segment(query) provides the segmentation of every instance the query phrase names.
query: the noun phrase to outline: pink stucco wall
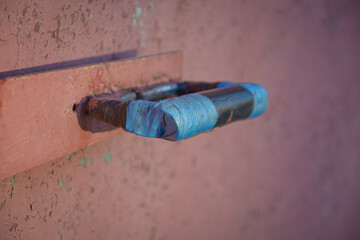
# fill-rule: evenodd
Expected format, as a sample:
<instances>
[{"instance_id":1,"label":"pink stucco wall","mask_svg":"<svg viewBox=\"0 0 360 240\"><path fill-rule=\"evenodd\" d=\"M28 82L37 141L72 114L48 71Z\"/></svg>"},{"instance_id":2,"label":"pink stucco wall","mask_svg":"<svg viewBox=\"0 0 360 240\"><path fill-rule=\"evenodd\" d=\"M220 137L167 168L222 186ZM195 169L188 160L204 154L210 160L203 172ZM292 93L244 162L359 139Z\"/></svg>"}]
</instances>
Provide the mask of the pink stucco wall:
<instances>
[{"instance_id":1,"label":"pink stucco wall","mask_svg":"<svg viewBox=\"0 0 360 240\"><path fill-rule=\"evenodd\" d=\"M351 0L239 1L223 1L219 0L197 1L184 0L176 1L65 1L20 1L0 0L0 71L5 71L137 48L140 56L175 50L184 50L184 76L185 80L228 81L252 81L264 85L269 93L269 106L267 112L259 118L230 125L185 141L175 143L124 134L89 147L73 154L69 161L66 156L0 181L0 239L360 239L360 113L358 104L360 100L360 3Z\"/></svg>"}]
</instances>

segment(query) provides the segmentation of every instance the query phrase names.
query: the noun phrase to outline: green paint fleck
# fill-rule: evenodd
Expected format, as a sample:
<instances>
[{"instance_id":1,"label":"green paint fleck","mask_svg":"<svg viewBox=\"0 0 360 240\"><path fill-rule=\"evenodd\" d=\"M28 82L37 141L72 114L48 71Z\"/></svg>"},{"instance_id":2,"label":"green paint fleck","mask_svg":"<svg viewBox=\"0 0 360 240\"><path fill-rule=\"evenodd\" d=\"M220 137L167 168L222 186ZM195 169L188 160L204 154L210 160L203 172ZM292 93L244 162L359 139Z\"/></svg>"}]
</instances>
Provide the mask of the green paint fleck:
<instances>
[{"instance_id":1,"label":"green paint fleck","mask_svg":"<svg viewBox=\"0 0 360 240\"><path fill-rule=\"evenodd\" d=\"M102 159L102 162L106 163L104 162L110 162L112 159L110 152L110 151L111 150L107 149L106 155L102 157L101 161Z\"/></svg>"},{"instance_id":2,"label":"green paint fleck","mask_svg":"<svg viewBox=\"0 0 360 240\"><path fill-rule=\"evenodd\" d=\"M9 185L12 186L15 184L15 176L12 176L14 177L10 180L8 181L12 184Z\"/></svg>"},{"instance_id":3,"label":"green paint fleck","mask_svg":"<svg viewBox=\"0 0 360 240\"><path fill-rule=\"evenodd\" d=\"M155 8L153 2L150 2L150 10L154 10Z\"/></svg>"},{"instance_id":4,"label":"green paint fleck","mask_svg":"<svg viewBox=\"0 0 360 240\"><path fill-rule=\"evenodd\" d=\"M91 12L89 15L90 20L91 18L92 20L93 15Z\"/></svg>"},{"instance_id":5,"label":"green paint fleck","mask_svg":"<svg viewBox=\"0 0 360 240\"><path fill-rule=\"evenodd\" d=\"M92 165L93 161L92 158L88 158L87 163L88 165Z\"/></svg>"},{"instance_id":6,"label":"green paint fleck","mask_svg":"<svg viewBox=\"0 0 360 240\"><path fill-rule=\"evenodd\" d=\"M72 191L72 189L73 188L69 187L67 189L68 192Z\"/></svg>"},{"instance_id":7,"label":"green paint fleck","mask_svg":"<svg viewBox=\"0 0 360 240\"><path fill-rule=\"evenodd\" d=\"M140 16L142 11L141 7L136 7L136 16L139 17Z\"/></svg>"},{"instance_id":8,"label":"green paint fleck","mask_svg":"<svg viewBox=\"0 0 360 240\"><path fill-rule=\"evenodd\" d=\"M109 163L112 159L109 148L107 151L107 156L106 154L107 160Z\"/></svg>"},{"instance_id":9,"label":"green paint fleck","mask_svg":"<svg viewBox=\"0 0 360 240\"><path fill-rule=\"evenodd\" d=\"M105 65L107 72L109 76L110 81L111 79L111 74L109 68L109 64L105 63L104 65Z\"/></svg>"},{"instance_id":10,"label":"green paint fleck","mask_svg":"<svg viewBox=\"0 0 360 240\"><path fill-rule=\"evenodd\" d=\"M105 87L105 89L106 89L112 93L116 92L110 87Z\"/></svg>"},{"instance_id":11,"label":"green paint fleck","mask_svg":"<svg viewBox=\"0 0 360 240\"><path fill-rule=\"evenodd\" d=\"M84 149L88 150L91 149L91 145L89 145Z\"/></svg>"},{"instance_id":12,"label":"green paint fleck","mask_svg":"<svg viewBox=\"0 0 360 240\"><path fill-rule=\"evenodd\" d=\"M85 164L85 160L83 158L79 163L79 165L84 165Z\"/></svg>"},{"instance_id":13,"label":"green paint fleck","mask_svg":"<svg viewBox=\"0 0 360 240\"><path fill-rule=\"evenodd\" d=\"M70 153L67 155L67 159L70 160L71 158L71 156L75 153Z\"/></svg>"},{"instance_id":14,"label":"green paint fleck","mask_svg":"<svg viewBox=\"0 0 360 240\"><path fill-rule=\"evenodd\" d=\"M153 76L152 77L153 80L158 80L162 78L162 77L166 77L166 74L164 73L159 73Z\"/></svg>"},{"instance_id":15,"label":"green paint fleck","mask_svg":"<svg viewBox=\"0 0 360 240\"><path fill-rule=\"evenodd\" d=\"M4 185L4 182L0 182L0 184Z\"/></svg>"},{"instance_id":16,"label":"green paint fleck","mask_svg":"<svg viewBox=\"0 0 360 240\"><path fill-rule=\"evenodd\" d=\"M65 188L65 185L62 179L60 182L59 190L60 189Z\"/></svg>"}]
</instances>

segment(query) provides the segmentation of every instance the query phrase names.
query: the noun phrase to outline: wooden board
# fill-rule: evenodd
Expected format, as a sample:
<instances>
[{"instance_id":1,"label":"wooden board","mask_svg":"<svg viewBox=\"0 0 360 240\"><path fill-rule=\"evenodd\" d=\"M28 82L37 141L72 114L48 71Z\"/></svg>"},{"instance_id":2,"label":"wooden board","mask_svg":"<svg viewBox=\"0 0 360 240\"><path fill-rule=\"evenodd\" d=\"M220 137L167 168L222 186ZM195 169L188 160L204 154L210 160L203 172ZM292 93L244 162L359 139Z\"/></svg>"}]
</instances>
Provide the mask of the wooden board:
<instances>
[{"instance_id":1,"label":"wooden board","mask_svg":"<svg viewBox=\"0 0 360 240\"><path fill-rule=\"evenodd\" d=\"M101 133L93 133L82 130L79 126L76 115L72 109L74 104L79 102L83 98L93 93L100 93L110 89L116 89L136 86L159 80L159 76L163 76L167 79L181 79L182 67L182 52L175 52L167 54L130 59L74 68L8 78L0 81L0 179L7 177L22 171L75 151L106 138L124 132L120 129Z\"/></svg>"}]
</instances>

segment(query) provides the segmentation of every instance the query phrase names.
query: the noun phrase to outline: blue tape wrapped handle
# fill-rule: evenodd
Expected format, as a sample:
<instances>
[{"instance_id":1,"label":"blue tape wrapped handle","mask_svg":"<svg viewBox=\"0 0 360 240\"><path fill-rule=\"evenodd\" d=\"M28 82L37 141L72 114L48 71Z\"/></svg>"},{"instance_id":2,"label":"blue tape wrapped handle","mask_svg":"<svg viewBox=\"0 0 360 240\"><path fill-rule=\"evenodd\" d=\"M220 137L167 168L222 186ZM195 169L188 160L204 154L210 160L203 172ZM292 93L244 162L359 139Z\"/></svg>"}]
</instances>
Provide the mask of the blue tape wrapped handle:
<instances>
[{"instance_id":1,"label":"blue tape wrapped handle","mask_svg":"<svg viewBox=\"0 0 360 240\"><path fill-rule=\"evenodd\" d=\"M141 136L156 138L162 138L174 141L191 137L208 130L214 127L218 118L216 108L208 98L199 94L191 94L156 102L141 100L130 101L127 107L126 130Z\"/></svg>"},{"instance_id":2,"label":"blue tape wrapped handle","mask_svg":"<svg viewBox=\"0 0 360 240\"><path fill-rule=\"evenodd\" d=\"M253 83L242 83L222 82L214 85L203 83L188 83L183 83L162 85L150 88L146 91L131 92L126 94L126 101L114 101L114 97L110 100L102 98L95 98L88 103L89 108L89 112L99 119L111 125L124 128L126 131L134 133L140 136L155 138L161 138L169 140L176 141L189 138L216 127L222 126L238 120L256 117L264 113L267 107L268 97L266 90L260 85ZM153 100L154 98L166 98L163 100L151 101L145 99ZM174 94L182 96L170 98L166 97ZM139 95L141 99L134 97Z\"/></svg>"},{"instance_id":3,"label":"blue tape wrapped handle","mask_svg":"<svg viewBox=\"0 0 360 240\"><path fill-rule=\"evenodd\" d=\"M217 89L210 90L211 95L206 92L195 93L156 102L141 100L130 101L127 107L126 130L141 136L156 138L162 138L175 141L192 137L215 127L219 120L220 115L228 115L227 120L224 125L236 120L255 117L260 115L266 110L267 104L267 92L262 86L251 83L231 83L227 82L218 84ZM244 108L245 114L238 113L238 119L234 114L238 109L236 108ZM224 94L221 88L228 88L225 90L234 90L229 94ZM224 111L224 101L227 101L225 112ZM221 105L216 103L221 101Z\"/></svg>"}]
</instances>

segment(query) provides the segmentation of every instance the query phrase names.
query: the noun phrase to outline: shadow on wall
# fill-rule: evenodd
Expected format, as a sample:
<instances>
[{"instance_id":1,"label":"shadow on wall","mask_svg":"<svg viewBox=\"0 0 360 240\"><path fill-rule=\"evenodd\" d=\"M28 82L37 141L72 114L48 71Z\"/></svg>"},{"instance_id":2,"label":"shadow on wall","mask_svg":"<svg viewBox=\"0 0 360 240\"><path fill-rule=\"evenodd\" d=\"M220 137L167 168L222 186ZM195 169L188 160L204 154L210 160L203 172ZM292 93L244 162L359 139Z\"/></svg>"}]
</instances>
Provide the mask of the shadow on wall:
<instances>
[{"instance_id":1,"label":"shadow on wall","mask_svg":"<svg viewBox=\"0 0 360 240\"><path fill-rule=\"evenodd\" d=\"M44 65L15 70L8 71L4 72L0 72L0 80L8 77L14 77L20 75L43 72L47 71L67 68L85 65L87 65L116 60L120 60L128 58L132 58L137 56L137 49L133 49L127 51L119 52L97 56L79 59L61 62Z\"/></svg>"}]
</instances>

